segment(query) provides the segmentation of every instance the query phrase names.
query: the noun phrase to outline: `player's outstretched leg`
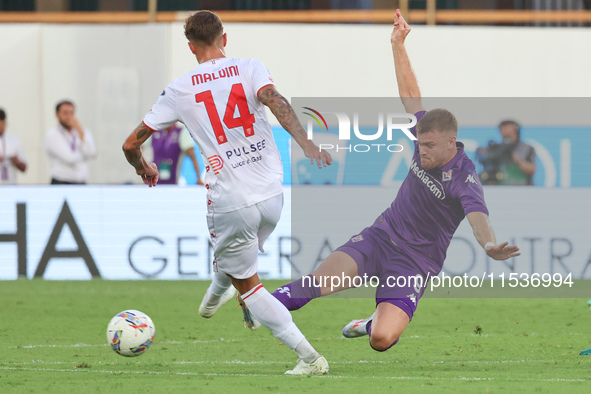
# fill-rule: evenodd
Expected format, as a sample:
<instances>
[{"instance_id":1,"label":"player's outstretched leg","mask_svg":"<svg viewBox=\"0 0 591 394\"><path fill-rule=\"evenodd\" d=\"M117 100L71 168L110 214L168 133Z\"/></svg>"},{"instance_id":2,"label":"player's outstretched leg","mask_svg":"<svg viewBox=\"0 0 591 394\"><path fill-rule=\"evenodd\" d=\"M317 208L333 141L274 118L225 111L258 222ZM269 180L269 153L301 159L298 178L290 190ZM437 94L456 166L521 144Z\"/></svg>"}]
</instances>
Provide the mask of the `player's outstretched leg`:
<instances>
[{"instance_id":1,"label":"player's outstretched leg","mask_svg":"<svg viewBox=\"0 0 591 394\"><path fill-rule=\"evenodd\" d=\"M353 320L344 327L342 333L347 338L353 338L362 336L369 335L367 328L368 323L370 323L373 319L375 314L372 314L371 316L365 319Z\"/></svg>"},{"instance_id":2,"label":"player's outstretched leg","mask_svg":"<svg viewBox=\"0 0 591 394\"><path fill-rule=\"evenodd\" d=\"M337 250L329 255L315 271L308 275L279 287L273 294L287 309L291 311L299 309L315 298L331 294L352 287L353 278L358 275L358 268L357 264L353 258L344 252ZM345 280L342 278L350 278L350 280Z\"/></svg>"},{"instance_id":3,"label":"player's outstretched leg","mask_svg":"<svg viewBox=\"0 0 591 394\"><path fill-rule=\"evenodd\" d=\"M402 302L398 299L388 299L379 303L375 313L370 317L366 319L352 321L343 328L343 335L348 338L361 337L359 336L369 335L370 341L370 345L374 350L382 352L387 350L393 346L398 342L400 336L407 326L410 321L408 313L395 304Z\"/></svg>"},{"instance_id":4,"label":"player's outstretched leg","mask_svg":"<svg viewBox=\"0 0 591 394\"><path fill-rule=\"evenodd\" d=\"M252 314L261 324L269 329L273 334L277 338L297 353L300 359L294 369L286 372L286 374L295 375L316 375L328 373L329 367L326 359L317 352L312 346L294 323L290 312L274 297L265 289L258 279L258 274L250 278L242 280L238 280L234 279L234 284L242 294L242 299ZM253 284L255 285L247 290Z\"/></svg>"},{"instance_id":5,"label":"player's outstretched leg","mask_svg":"<svg viewBox=\"0 0 591 394\"><path fill-rule=\"evenodd\" d=\"M271 294L280 301L289 311L298 310L313 299L321 296L321 290L313 275L308 275L280 287Z\"/></svg>"},{"instance_id":6,"label":"player's outstretched leg","mask_svg":"<svg viewBox=\"0 0 591 394\"><path fill-rule=\"evenodd\" d=\"M203 317L208 319L214 315L221 306L235 297L236 290L232 285L230 277L220 272L215 272L212 281L203 298L199 308L199 314Z\"/></svg>"}]
</instances>

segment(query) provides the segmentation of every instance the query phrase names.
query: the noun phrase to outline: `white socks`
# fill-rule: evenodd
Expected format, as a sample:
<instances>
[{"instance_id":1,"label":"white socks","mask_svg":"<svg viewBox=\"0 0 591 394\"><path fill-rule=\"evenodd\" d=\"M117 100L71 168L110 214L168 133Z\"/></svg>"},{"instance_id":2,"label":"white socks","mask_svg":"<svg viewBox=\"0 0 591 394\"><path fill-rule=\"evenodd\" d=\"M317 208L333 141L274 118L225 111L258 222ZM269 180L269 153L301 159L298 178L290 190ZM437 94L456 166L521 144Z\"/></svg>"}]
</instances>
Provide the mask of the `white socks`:
<instances>
[{"instance_id":1,"label":"white socks","mask_svg":"<svg viewBox=\"0 0 591 394\"><path fill-rule=\"evenodd\" d=\"M210 285L208 289L204 298L204 303L205 307L210 308L217 306L221 297L224 293L231 285L231 278L225 274L220 272L215 272Z\"/></svg>"},{"instance_id":2,"label":"white socks","mask_svg":"<svg viewBox=\"0 0 591 394\"><path fill-rule=\"evenodd\" d=\"M311 363L320 357L319 353L315 350L305 337L303 339L297 346L294 350L299 356L301 358L307 363Z\"/></svg>"},{"instance_id":3,"label":"white socks","mask_svg":"<svg viewBox=\"0 0 591 394\"><path fill-rule=\"evenodd\" d=\"M259 322L270 330L274 336L299 355L304 361L310 363L320 356L309 343L293 321L291 314L284 305L275 298L264 288L261 283L241 296L246 305L252 314Z\"/></svg>"}]
</instances>

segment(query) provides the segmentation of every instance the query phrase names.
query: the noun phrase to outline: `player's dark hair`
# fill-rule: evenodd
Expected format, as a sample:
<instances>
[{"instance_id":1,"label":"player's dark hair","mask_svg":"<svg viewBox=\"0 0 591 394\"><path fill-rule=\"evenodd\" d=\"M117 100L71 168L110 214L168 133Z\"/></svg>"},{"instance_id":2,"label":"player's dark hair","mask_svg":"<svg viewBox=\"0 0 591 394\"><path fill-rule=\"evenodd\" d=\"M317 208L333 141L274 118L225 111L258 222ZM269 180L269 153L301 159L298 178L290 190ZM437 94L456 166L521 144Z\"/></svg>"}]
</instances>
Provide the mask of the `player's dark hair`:
<instances>
[{"instance_id":1,"label":"player's dark hair","mask_svg":"<svg viewBox=\"0 0 591 394\"><path fill-rule=\"evenodd\" d=\"M447 110L443 109L433 109L435 110L428 111L418 123L417 126L417 130L418 134L426 133L435 130L443 132L454 132L456 135L458 131L458 124L457 120L453 114Z\"/></svg>"},{"instance_id":2,"label":"player's dark hair","mask_svg":"<svg viewBox=\"0 0 591 394\"><path fill-rule=\"evenodd\" d=\"M6 114L4 110L5 109L0 108L0 121L2 121L6 119Z\"/></svg>"},{"instance_id":3,"label":"player's dark hair","mask_svg":"<svg viewBox=\"0 0 591 394\"><path fill-rule=\"evenodd\" d=\"M520 135L521 127L519 123L513 120L503 120L498 126L499 130L502 127L510 125L515 127L515 129L517 133L517 139L520 140Z\"/></svg>"},{"instance_id":4,"label":"player's dark hair","mask_svg":"<svg viewBox=\"0 0 591 394\"><path fill-rule=\"evenodd\" d=\"M214 13L209 11L200 11L188 17L185 22L185 35L188 40L195 43L199 43L207 45L212 45L223 33L223 27L221 19Z\"/></svg>"},{"instance_id":5,"label":"player's dark hair","mask_svg":"<svg viewBox=\"0 0 591 394\"><path fill-rule=\"evenodd\" d=\"M62 100L64 101L60 101L56 106L56 113L59 112L60 109L62 105L72 105L70 106L75 107L75 106L72 101L66 100Z\"/></svg>"}]
</instances>

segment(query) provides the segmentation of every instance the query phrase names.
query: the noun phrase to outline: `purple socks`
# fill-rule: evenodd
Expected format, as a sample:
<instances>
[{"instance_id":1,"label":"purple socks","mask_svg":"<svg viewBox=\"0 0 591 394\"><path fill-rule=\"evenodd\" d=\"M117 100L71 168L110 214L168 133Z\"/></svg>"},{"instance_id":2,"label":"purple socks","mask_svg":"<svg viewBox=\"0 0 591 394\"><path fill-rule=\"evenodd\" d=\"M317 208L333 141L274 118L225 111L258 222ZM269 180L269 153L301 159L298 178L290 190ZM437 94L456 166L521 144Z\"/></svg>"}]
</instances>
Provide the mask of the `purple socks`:
<instances>
[{"instance_id":1,"label":"purple socks","mask_svg":"<svg viewBox=\"0 0 591 394\"><path fill-rule=\"evenodd\" d=\"M297 310L305 305L313 299L321 296L321 290L313 276L308 275L282 286L277 289L277 290L271 294L276 298L290 311Z\"/></svg>"}]
</instances>

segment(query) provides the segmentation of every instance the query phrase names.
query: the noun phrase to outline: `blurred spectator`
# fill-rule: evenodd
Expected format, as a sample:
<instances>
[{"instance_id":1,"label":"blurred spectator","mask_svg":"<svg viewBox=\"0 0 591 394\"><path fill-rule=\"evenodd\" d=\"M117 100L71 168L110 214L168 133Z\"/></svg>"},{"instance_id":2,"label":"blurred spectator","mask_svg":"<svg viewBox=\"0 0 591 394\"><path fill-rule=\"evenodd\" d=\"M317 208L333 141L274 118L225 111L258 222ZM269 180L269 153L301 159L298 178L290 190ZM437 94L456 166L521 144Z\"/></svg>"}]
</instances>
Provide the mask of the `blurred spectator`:
<instances>
[{"instance_id":1,"label":"blurred spectator","mask_svg":"<svg viewBox=\"0 0 591 394\"><path fill-rule=\"evenodd\" d=\"M198 161L196 157L192 138L185 129L177 124L173 124L166 129L155 132L152 136L152 144L154 160L158 167L159 173L159 184L177 184L179 179L182 153L190 157L197 176L197 184L202 185L204 184L201 178Z\"/></svg>"},{"instance_id":2,"label":"blurred spectator","mask_svg":"<svg viewBox=\"0 0 591 394\"><path fill-rule=\"evenodd\" d=\"M0 185L16 185L17 171L18 170L22 172L26 171L27 165L26 157L20 139L5 132L6 128L6 114L4 110L0 108Z\"/></svg>"},{"instance_id":3,"label":"blurred spectator","mask_svg":"<svg viewBox=\"0 0 591 394\"><path fill-rule=\"evenodd\" d=\"M499 131L502 137L502 141L498 143L490 141L487 147L479 148L476 156L478 161L483 164L484 168L480 175L482 183L488 185L533 185L533 176L536 170L535 159L535 150L532 146L521 141L521 126L515 121L511 120L507 120L499 124Z\"/></svg>"},{"instance_id":4,"label":"blurred spectator","mask_svg":"<svg viewBox=\"0 0 591 394\"><path fill-rule=\"evenodd\" d=\"M56 116L58 120L58 125L50 129L46 132L45 141L46 150L49 159L51 178L51 184L86 184L88 180L89 174L88 160L96 157L96 150L93 137L90 131L82 126L75 115L75 107L73 103L69 101L62 101L56 105Z\"/></svg>"},{"instance_id":5,"label":"blurred spectator","mask_svg":"<svg viewBox=\"0 0 591 394\"><path fill-rule=\"evenodd\" d=\"M373 0L331 0L331 8L334 9L373 9Z\"/></svg>"}]
</instances>

